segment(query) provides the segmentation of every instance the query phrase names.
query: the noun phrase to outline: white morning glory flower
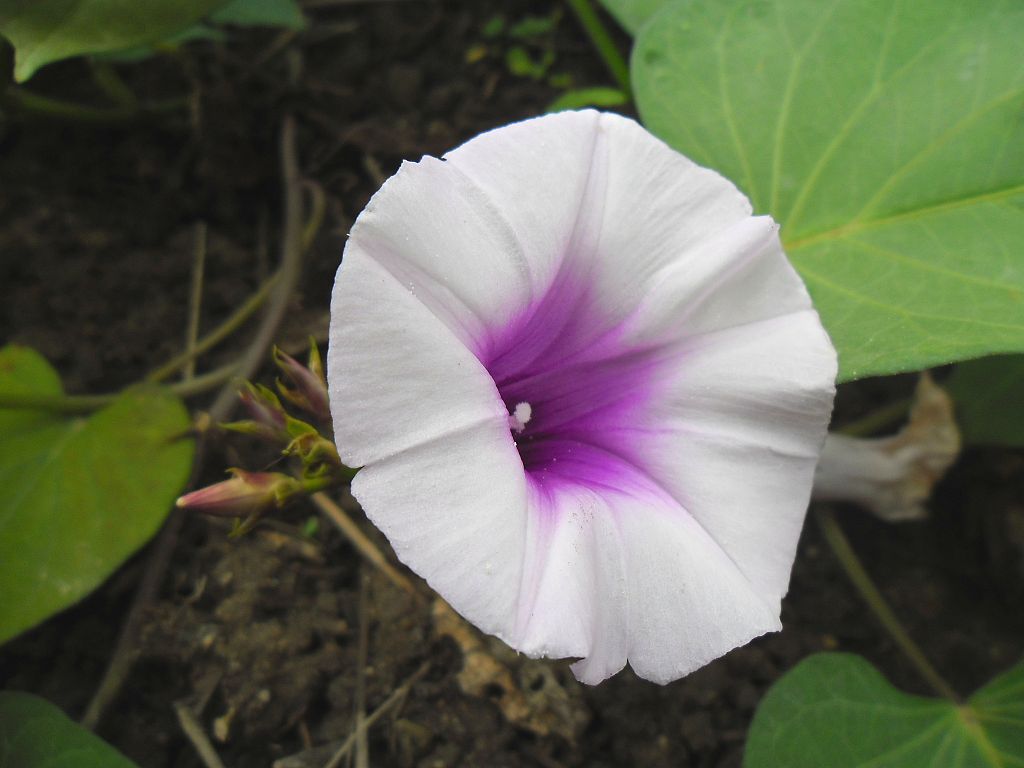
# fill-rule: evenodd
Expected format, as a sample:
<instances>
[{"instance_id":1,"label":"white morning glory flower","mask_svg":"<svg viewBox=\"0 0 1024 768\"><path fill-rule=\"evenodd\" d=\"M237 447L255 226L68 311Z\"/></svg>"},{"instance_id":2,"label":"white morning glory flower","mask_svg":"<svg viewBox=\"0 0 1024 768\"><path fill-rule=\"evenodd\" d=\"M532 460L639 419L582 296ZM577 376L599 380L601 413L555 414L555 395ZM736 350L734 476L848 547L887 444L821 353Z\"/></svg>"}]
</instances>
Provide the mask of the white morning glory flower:
<instances>
[{"instance_id":1,"label":"white morning glory flower","mask_svg":"<svg viewBox=\"0 0 1024 768\"><path fill-rule=\"evenodd\" d=\"M786 259L771 218L751 216L751 204L729 181L677 154L630 119L586 110L549 115L487 132L438 159L405 164L371 200L353 227L333 291L328 384L340 457L350 466L362 466L351 487L370 519L387 535L400 559L424 578L465 618L530 656L575 657L574 672L581 681L597 684L629 663L639 676L662 683L675 679L763 633L780 629L779 615L833 400L837 358L802 283Z\"/></svg>"}]
</instances>

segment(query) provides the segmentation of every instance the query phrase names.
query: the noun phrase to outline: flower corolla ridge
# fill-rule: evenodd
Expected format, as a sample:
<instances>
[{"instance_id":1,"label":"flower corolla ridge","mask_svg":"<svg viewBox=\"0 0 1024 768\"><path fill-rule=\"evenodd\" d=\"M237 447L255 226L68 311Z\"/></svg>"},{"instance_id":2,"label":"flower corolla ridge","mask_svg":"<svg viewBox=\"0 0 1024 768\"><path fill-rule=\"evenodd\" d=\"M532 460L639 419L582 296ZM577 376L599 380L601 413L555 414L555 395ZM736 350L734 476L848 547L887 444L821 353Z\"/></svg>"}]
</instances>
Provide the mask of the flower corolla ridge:
<instances>
[{"instance_id":1,"label":"flower corolla ridge","mask_svg":"<svg viewBox=\"0 0 1024 768\"><path fill-rule=\"evenodd\" d=\"M584 110L550 115L488 131L443 156L405 164L376 194L354 224L333 291L328 366L333 423L342 461L361 468L351 490L401 558L469 621L531 657L575 657L574 674L592 685L630 664L639 676L661 683L676 679L757 636L781 628L779 616L834 396L836 355L803 284L783 254L774 221L752 216L750 203L728 180L674 152L631 119Z\"/></svg>"}]
</instances>

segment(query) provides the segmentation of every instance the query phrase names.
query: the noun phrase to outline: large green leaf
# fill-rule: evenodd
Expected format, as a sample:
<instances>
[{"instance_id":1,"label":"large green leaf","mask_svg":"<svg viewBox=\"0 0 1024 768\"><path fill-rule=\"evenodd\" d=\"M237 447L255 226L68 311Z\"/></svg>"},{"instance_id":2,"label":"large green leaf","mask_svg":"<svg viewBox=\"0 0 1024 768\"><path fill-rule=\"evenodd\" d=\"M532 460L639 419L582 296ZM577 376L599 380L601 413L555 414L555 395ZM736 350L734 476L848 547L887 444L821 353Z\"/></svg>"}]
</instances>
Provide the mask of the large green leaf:
<instances>
[{"instance_id":1,"label":"large green leaf","mask_svg":"<svg viewBox=\"0 0 1024 768\"><path fill-rule=\"evenodd\" d=\"M601 0L602 5L607 9L626 30L635 35L643 25L668 0Z\"/></svg>"},{"instance_id":2,"label":"large green leaf","mask_svg":"<svg viewBox=\"0 0 1024 768\"><path fill-rule=\"evenodd\" d=\"M41 410L0 408L0 586L0 643L73 603L91 591L156 532L187 478L193 452L192 440L180 438L189 428L189 416L178 399L156 388L126 391L107 407L87 417L70 418ZM61 395L58 375L38 354L26 348L10 346L0 349L0 395Z\"/></svg>"},{"instance_id":3,"label":"large green leaf","mask_svg":"<svg viewBox=\"0 0 1024 768\"><path fill-rule=\"evenodd\" d=\"M40 66L79 54L108 52L150 44L163 40L185 29L217 7L225 4L226 0L0 0L0 33L15 46L15 79L20 82L27 80Z\"/></svg>"},{"instance_id":4,"label":"large green leaf","mask_svg":"<svg viewBox=\"0 0 1024 768\"><path fill-rule=\"evenodd\" d=\"M0 691L0 768L137 768L136 765L108 744L70 719L58 708L37 696L13 691Z\"/></svg>"},{"instance_id":5,"label":"large green leaf","mask_svg":"<svg viewBox=\"0 0 1024 768\"><path fill-rule=\"evenodd\" d=\"M1024 355L983 358L959 364L945 385L956 403L957 419L966 442L1024 447Z\"/></svg>"},{"instance_id":6,"label":"large green leaf","mask_svg":"<svg viewBox=\"0 0 1024 768\"><path fill-rule=\"evenodd\" d=\"M751 197L756 210L779 219L789 255L806 281L839 352L841 379L911 370L986 354L1024 351L1024 56L1024 3L1016 0L754 0L674 0L643 27L633 53L633 80L640 112L649 128L679 150L730 177Z\"/></svg>"},{"instance_id":7,"label":"large green leaf","mask_svg":"<svg viewBox=\"0 0 1024 768\"><path fill-rule=\"evenodd\" d=\"M821 654L809 657L779 680L762 700L748 735L744 768L999 768L1024 765L1024 663L1018 665L974 694L963 707L948 701L908 695L894 689L874 667L858 656L847 654Z\"/></svg>"}]
</instances>

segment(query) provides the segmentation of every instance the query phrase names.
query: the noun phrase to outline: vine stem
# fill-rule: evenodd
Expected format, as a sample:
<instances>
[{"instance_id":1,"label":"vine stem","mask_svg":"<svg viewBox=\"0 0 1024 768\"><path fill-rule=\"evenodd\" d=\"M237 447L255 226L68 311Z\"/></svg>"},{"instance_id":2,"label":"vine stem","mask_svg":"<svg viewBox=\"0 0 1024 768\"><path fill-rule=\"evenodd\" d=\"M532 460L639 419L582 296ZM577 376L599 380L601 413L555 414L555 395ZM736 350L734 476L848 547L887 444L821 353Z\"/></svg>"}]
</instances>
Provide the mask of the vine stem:
<instances>
[{"instance_id":1,"label":"vine stem","mask_svg":"<svg viewBox=\"0 0 1024 768\"><path fill-rule=\"evenodd\" d=\"M958 705L963 702L953 688L935 669L901 624L870 577L854 551L831 509L826 507L816 511L816 517L826 540L846 574L867 605L917 671L936 693Z\"/></svg>"},{"instance_id":2,"label":"vine stem","mask_svg":"<svg viewBox=\"0 0 1024 768\"><path fill-rule=\"evenodd\" d=\"M906 416L912 405L912 398L903 398L875 410L863 417L840 427L837 431L843 434L855 437L863 437L868 436Z\"/></svg>"},{"instance_id":3,"label":"vine stem","mask_svg":"<svg viewBox=\"0 0 1024 768\"><path fill-rule=\"evenodd\" d=\"M222 323L198 340L192 349L182 352L148 374L146 380L152 382L159 382L166 378L225 339L245 323L267 299L280 276L279 272L272 275L240 306Z\"/></svg>"},{"instance_id":4,"label":"vine stem","mask_svg":"<svg viewBox=\"0 0 1024 768\"><path fill-rule=\"evenodd\" d=\"M150 114L174 111L182 108L186 103L180 99L171 99L143 104L135 107L122 105L111 107L99 107L48 97L17 86L8 86L2 93L2 100L14 107L37 117L91 123L114 123L135 120Z\"/></svg>"},{"instance_id":5,"label":"vine stem","mask_svg":"<svg viewBox=\"0 0 1024 768\"><path fill-rule=\"evenodd\" d=\"M623 91L628 94L632 94L628 65L612 39L610 34L589 0L566 0L577 17L581 25L609 71Z\"/></svg>"},{"instance_id":6,"label":"vine stem","mask_svg":"<svg viewBox=\"0 0 1024 768\"><path fill-rule=\"evenodd\" d=\"M91 412L107 406L120 396L122 392L85 395L45 394L38 394L30 392L0 392L0 409L32 409L64 414L82 414ZM235 377L238 369L237 363L230 363L188 380L170 384L166 388L180 397L192 397L219 386Z\"/></svg>"},{"instance_id":7,"label":"vine stem","mask_svg":"<svg viewBox=\"0 0 1024 768\"><path fill-rule=\"evenodd\" d=\"M195 348L197 343L201 311L203 286L207 251L207 226L204 221L200 221L195 224L194 239L194 258L189 298L189 308L185 342L185 352L189 357L182 370L182 381L189 381L195 377Z\"/></svg>"}]
</instances>

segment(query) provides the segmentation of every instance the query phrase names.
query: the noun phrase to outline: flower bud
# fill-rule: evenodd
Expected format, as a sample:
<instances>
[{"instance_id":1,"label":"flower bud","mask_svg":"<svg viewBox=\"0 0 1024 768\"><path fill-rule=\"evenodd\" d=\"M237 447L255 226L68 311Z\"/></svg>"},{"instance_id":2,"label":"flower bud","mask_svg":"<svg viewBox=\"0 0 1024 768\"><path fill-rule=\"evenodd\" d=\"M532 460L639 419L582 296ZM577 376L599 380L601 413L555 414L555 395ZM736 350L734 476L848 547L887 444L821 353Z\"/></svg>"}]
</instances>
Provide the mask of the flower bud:
<instances>
[{"instance_id":1,"label":"flower bud","mask_svg":"<svg viewBox=\"0 0 1024 768\"><path fill-rule=\"evenodd\" d=\"M255 436L276 445L286 445L292 438L288 430L288 416L276 395L268 387L247 383L245 388L239 391L238 396L251 419L221 425L226 429Z\"/></svg>"},{"instance_id":2,"label":"flower bud","mask_svg":"<svg viewBox=\"0 0 1024 768\"><path fill-rule=\"evenodd\" d=\"M314 344L310 359L310 366L306 367L277 347L273 351L274 361L288 380L288 384L278 379L277 385L281 396L293 405L312 414L321 422L328 422L330 418L327 387L319 354Z\"/></svg>"},{"instance_id":3,"label":"flower bud","mask_svg":"<svg viewBox=\"0 0 1024 768\"><path fill-rule=\"evenodd\" d=\"M228 469L232 477L225 481L194 491L179 498L175 504L179 508L215 516L234 517L244 517L259 516L272 510L281 508L293 496L302 490L301 483L291 476L282 473L250 472L237 468Z\"/></svg>"}]
</instances>

